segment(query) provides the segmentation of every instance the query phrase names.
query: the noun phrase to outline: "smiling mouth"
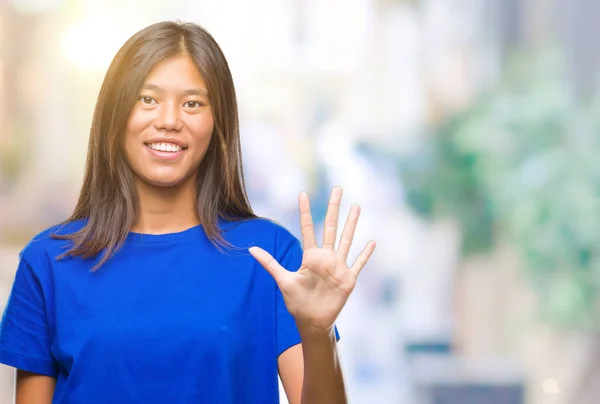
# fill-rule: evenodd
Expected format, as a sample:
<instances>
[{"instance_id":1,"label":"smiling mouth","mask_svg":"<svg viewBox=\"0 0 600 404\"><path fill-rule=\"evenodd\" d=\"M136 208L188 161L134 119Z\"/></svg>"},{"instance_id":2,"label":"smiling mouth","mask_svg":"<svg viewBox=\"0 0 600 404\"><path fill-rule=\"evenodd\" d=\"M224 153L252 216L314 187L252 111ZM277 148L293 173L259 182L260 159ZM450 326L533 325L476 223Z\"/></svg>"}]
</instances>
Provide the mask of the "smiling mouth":
<instances>
[{"instance_id":1,"label":"smiling mouth","mask_svg":"<svg viewBox=\"0 0 600 404\"><path fill-rule=\"evenodd\" d=\"M187 147L183 147L173 143L163 142L159 142L157 143L151 143L145 144L146 146L147 147L153 150L161 152L168 152L175 153L180 152L187 149Z\"/></svg>"}]
</instances>

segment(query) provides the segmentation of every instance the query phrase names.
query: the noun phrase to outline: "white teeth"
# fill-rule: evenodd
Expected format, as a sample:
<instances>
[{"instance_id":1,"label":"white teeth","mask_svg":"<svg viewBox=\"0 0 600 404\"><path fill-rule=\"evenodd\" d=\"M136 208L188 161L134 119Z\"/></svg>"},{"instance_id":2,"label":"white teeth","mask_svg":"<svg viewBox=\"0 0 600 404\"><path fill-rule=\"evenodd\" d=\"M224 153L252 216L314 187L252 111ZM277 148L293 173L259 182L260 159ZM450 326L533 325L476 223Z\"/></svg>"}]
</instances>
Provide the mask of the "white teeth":
<instances>
[{"instance_id":1,"label":"white teeth","mask_svg":"<svg viewBox=\"0 0 600 404\"><path fill-rule=\"evenodd\" d=\"M178 152L182 150L183 149L179 146L175 144L169 143L150 143L152 144L148 144L148 147L152 149L160 151L173 152Z\"/></svg>"}]
</instances>

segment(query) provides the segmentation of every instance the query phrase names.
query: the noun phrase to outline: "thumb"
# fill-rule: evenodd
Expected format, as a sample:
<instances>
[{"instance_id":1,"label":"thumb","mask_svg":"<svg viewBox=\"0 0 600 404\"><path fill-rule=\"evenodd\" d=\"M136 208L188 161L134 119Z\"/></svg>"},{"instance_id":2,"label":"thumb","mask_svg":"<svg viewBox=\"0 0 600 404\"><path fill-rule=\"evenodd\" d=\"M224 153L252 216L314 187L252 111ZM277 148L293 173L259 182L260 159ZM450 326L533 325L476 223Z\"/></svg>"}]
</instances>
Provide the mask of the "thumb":
<instances>
[{"instance_id":1,"label":"thumb","mask_svg":"<svg viewBox=\"0 0 600 404\"><path fill-rule=\"evenodd\" d=\"M254 258L266 269L278 284L288 272L288 271L279 264L268 252L264 250L259 247L252 247L248 250Z\"/></svg>"}]
</instances>

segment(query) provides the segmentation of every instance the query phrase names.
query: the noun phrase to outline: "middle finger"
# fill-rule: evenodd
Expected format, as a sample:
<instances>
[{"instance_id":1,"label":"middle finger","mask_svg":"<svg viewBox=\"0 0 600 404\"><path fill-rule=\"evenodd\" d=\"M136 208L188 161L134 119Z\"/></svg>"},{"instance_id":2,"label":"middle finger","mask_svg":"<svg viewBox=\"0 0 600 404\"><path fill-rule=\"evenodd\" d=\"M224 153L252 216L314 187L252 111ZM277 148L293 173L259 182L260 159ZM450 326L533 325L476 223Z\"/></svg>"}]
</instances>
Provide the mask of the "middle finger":
<instances>
[{"instance_id":1,"label":"middle finger","mask_svg":"<svg viewBox=\"0 0 600 404\"><path fill-rule=\"evenodd\" d=\"M327 211L324 225L323 248L328 249L334 249L337 234L337 230L339 211L343 191L341 187L335 186L331 192Z\"/></svg>"}]
</instances>

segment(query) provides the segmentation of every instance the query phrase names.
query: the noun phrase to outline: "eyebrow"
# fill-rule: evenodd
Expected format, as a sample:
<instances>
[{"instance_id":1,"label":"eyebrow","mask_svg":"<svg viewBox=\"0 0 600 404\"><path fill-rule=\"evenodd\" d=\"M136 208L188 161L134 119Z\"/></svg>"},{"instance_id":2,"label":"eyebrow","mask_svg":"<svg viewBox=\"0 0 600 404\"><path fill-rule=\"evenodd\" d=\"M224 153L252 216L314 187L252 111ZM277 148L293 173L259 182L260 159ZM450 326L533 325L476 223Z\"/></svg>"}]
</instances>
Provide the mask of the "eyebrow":
<instances>
[{"instance_id":1,"label":"eyebrow","mask_svg":"<svg viewBox=\"0 0 600 404\"><path fill-rule=\"evenodd\" d=\"M201 96L208 97L208 93L206 90L199 88L192 88L194 89L189 89L182 91L182 94L187 96L188 95L197 95ZM155 91L159 93L164 93L165 91L163 88L155 84L150 83L146 83L142 88L144 90L148 90Z\"/></svg>"}]
</instances>

